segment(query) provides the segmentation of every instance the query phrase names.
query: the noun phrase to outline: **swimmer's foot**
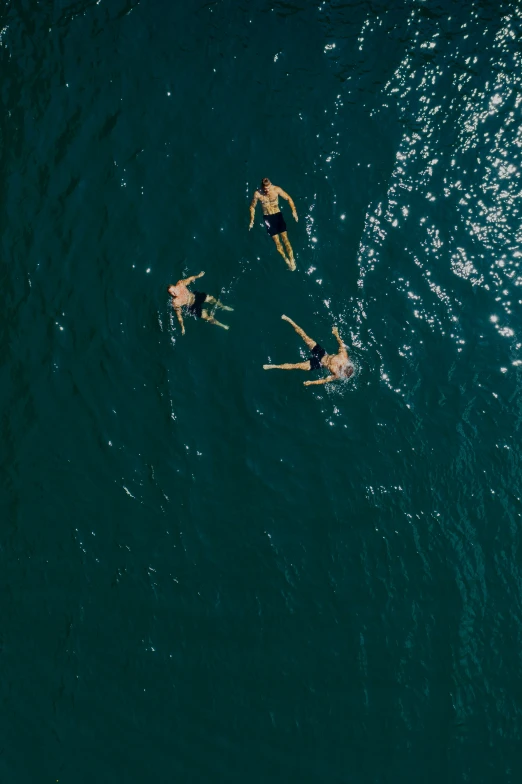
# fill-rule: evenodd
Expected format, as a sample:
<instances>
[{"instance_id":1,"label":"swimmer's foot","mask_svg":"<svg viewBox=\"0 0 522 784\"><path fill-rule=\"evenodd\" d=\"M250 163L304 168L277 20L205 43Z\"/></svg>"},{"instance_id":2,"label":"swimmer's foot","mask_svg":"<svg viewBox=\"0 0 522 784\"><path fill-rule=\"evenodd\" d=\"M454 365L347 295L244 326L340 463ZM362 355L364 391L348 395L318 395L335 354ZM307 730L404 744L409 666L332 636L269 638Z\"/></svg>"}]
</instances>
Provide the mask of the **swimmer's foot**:
<instances>
[{"instance_id":1,"label":"swimmer's foot","mask_svg":"<svg viewBox=\"0 0 522 784\"><path fill-rule=\"evenodd\" d=\"M222 323L217 320L213 317L206 319L208 322L212 324L220 327L227 330L229 329L229 326Z\"/></svg>"},{"instance_id":2,"label":"swimmer's foot","mask_svg":"<svg viewBox=\"0 0 522 784\"><path fill-rule=\"evenodd\" d=\"M291 271L295 271L296 267L296 265L294 257L293 256L289 259L287 260L287 264L289 268Z\"/></svg>"},{"instance_id":3,"label":"swimmer's foot","mask_svg":"<svg viewBox=\"0 0 522 784\"><path fill-rule=\"evenodd\" d=\"M226 311L230 311L230 312L234 310L232 307L224 305L221 305L220 308Z\"/></svg>"},{"instance_id":4,"label":"swimmer's foot","mask_svg":"<svg viewBox=\"0 0 522 784\"><path fill-rule=\"evenodd\" d=\"M275 368L275 366L270 364L264 364L262 368L266 370Z\"/></svg>"}]
</instances>

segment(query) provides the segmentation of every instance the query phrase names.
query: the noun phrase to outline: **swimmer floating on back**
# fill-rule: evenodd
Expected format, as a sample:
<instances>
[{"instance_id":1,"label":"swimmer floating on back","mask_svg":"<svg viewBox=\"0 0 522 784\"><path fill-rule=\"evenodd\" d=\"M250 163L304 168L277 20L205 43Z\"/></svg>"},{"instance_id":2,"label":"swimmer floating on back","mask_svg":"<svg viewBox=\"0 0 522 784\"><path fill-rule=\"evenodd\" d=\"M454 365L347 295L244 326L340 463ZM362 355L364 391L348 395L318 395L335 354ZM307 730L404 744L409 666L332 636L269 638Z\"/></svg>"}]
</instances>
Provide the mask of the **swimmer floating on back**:
<instances>
[{"instance_id":1,"label":"swimmer floating on back","mask_svg":"<svg viewBox=\"0 0 522 784\"><path fill-rule=\"evenodd\" d=\"M250 207L250 219L249 230L253 228L256 203L260 200L268 234L273 238L278 252L282 255L290 270L296 269L293 251L287 236L287 228L277 200L279 196L289 202L294 219L298 221L295 205L291 197L279 187L272 184L268 178L263 178L259 189L255 191ZM286 256L280 240L279 235L282 237L288 256Z\"/></svg>"},{"instance_id":2,"label":"swimmer floating on back","mask_svg":"<svg viewBox=\"0 0 522 784\"><path fill-rule=\"evenodd\" d=\"M348 353L335 325L332 329L332 333L336 338L339 345L339 351L334 355L330 355L317 343L312 339L291 319L283 314L282 319L290 323L312 352L309 359L303 362L293 364L269 365L263 365L264 369L302 370L307 371L325 368L331 372L329 376L316 380L303 382L305 386L325 384L338 379L349 378L353 373L353 368L349 360Z\"/></svg>"},{"instance_id":3,"label":"swimmer floating on back","mask_svg":"<svg viewBox=\"0 0 522 784\"><path fill-rule=\"evenodd\" d=\"M186 279L179 280L176 284L168 286L168 292L172 298L172 305L176 313L183 335L185 334L185 329L182 314L182 307L187 307L189 312L204 320L228 330L228 326L217 321L205 306L207 303L231 312L233 308L224 305L216 298L203 292L196 291L190 292L187 287L197 279L202 277L205 273L201 271L198 275L192 276Z\"/></svg>"}]
</instances>

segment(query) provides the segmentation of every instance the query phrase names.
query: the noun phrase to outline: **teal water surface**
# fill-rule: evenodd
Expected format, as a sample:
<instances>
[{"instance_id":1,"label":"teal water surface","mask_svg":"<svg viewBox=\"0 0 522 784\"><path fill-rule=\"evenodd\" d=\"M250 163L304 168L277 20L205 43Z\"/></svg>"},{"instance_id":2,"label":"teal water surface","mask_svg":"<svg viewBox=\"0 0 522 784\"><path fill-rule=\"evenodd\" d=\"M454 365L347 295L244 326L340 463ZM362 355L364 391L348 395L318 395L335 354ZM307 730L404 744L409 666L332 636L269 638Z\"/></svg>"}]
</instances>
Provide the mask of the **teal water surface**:
<instances>
[{"instance_id":1,"label":"teal water surface","mask_svg":"<svg viewBox=\"0 0 522 784\"><path fill-rule=\"evenodd\" d=\"M522 773L520 484L522 237L520 217L522 9L515 1L400 0L367 2L99 0L3 1L0 13L1 112L1 267L3 299L1 385L1 726L0 779L5 784L182 782L380 784L418 782L520 782ZM332 352L336 323L353 358L355 375L337 386L304 388L305 373L263 372L262 363L298 362L307 350L282 315L286 313ZM298 265L289 273L264 230L259 212L249 233L248 203L264 175L291 193L300 223L283 207ZM232 305L229 333L188 317L182 338L165 289L170 282L205 269L204 289Z\"/></svg>"}]
</instances>

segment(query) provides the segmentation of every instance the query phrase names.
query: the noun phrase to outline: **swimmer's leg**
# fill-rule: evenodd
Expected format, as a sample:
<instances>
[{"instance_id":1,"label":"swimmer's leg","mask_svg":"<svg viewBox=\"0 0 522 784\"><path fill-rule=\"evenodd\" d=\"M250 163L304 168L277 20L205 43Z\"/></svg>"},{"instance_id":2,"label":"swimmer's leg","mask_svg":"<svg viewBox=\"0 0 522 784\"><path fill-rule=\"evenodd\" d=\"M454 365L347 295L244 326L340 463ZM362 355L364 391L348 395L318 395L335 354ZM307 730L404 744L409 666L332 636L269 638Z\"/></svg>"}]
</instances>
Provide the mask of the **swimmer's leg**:
<instances>
[{"instance_id":1,"label":"swimmer's leg","mask_svg":"<svg viewBox=\"0 0 522 784\"><path fill-rule=\"evenodd\" d=\"M296 267L293 250L288 238L287 232L286 231L281 234L290 262L289 266L292 271L296 269Z\"/></svg>"},{"instance_id":2,"label":"swimmer's leg","mask_svg":"<svg viewBox=\"0 0 522 784\"><path fill-rule=\"evenodd\" d=\"M263 367L266 370L271 369L294 370L298 370L309 371L311 368L311 364L309 360L303 362L291 364L292 363L287 363L279 365L264 364Z\"/></svg>"},{"instance_id":3,"label":"swimmer's leg","mask_svg":"<svg viewBox=\"0 0 522 784\"><path fill-rule=\"evenodd\" d=\"M229 326L222 323L216 320L207 310L203 309L202 312L202 319L210 323L223 328L227 330L229 329Z\"/></svg>"},{"instance_id":4,"label":"swimmer's leg","mask_svg":"<svg viewBox=\"0 0 522 784\"><path fill-rule=\"evenodd\" d=\"M276 246L277 251L281 254L286 263L289 267L291 270L292 268L292 263L286 256L280 240L279 235L275 234L272 238Z\"/></svg>"},{"instance_id":5,"label":"swimmer's leg","mask_svg":"<svg viewBox=\"0 0 522 784\"><path fill-rule=\"evenodd\" d=\"M215 306L227 311L233 311L233 308L230 307L225 305L218 299L210 295L207 295L205 302L215 305Z\"/></svg>"},{"instance_id":6,"label":"swimmer's leg","mask_svg":"<svg viewBox=\"0 0 522 784\"><path fill-rule=\"evenodd\" d=\"M290 323L294 328L297 333L304 341L311 350L314 348L317 342L312 339L291 319L285 315L282 315L282 319Z\"/></svg>"}]
</instances>

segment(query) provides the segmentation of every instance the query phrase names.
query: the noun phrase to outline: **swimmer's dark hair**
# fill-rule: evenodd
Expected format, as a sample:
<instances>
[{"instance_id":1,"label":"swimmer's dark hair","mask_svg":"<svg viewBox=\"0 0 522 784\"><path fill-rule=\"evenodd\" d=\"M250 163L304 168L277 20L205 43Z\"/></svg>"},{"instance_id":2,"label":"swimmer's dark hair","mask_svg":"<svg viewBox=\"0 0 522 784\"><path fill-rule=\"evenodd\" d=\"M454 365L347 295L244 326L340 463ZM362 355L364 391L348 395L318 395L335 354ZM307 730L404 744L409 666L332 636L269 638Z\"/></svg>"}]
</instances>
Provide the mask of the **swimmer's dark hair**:
<instances>
[{"instance_id":1,"label":"swimmer's dark hair","mask_svg":"<svg viewBox=\"0 0 522 784\"><path fill-rule=\"evenodd\" d=\"M262 187L265 187L270 184L270 180L266 177L262 179L261 184Z\"/></svg>"}]
</instances>

